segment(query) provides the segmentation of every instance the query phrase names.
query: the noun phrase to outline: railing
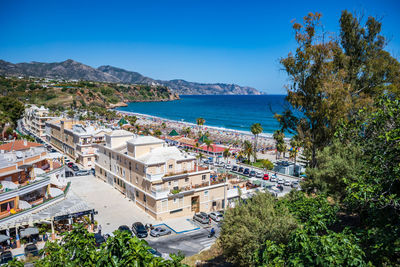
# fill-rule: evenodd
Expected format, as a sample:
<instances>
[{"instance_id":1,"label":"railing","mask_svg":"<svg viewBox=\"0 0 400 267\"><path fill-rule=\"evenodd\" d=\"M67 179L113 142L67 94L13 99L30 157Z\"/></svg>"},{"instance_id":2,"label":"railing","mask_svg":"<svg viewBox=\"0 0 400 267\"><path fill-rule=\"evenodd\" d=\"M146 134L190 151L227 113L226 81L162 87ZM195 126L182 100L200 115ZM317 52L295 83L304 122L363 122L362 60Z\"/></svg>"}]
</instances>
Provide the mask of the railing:
<instances>
[{"instance_id":1,"label":"railing","mask_svg":"<svg viewBox=\"0 0 400 267\"><path fill-rule=\"evenodd\" d=\"M164 198L168 196L170 192L170 190L166 189L156 189L152 188L151 190L151 194L157 199L160 198Z\"/></svg>"},{"instance_id":2,"label":"railing","mask_svg":"<svg viewBox=\"0 0 400 267\"><path fill-rule=\"evenodd\" d=\"M0 192L0 201L2 201L21 195L25 194L38 189L44 186L47 186L50 182L50 177L45 177L43 179L29 183L29 184L22 186L16 189Z\"/></svg>"},{"instance_id":3,"label":"railing","mask_svg":"<svg viewBox=\"0 0 400 267\"><path fill-rule=\"evenodd\" d=\"M166 175L163 173L158 174L154 174L146 173L146 178L151 181L155 181L159 180L164 176Z\"/></svg>"}]
</instances>

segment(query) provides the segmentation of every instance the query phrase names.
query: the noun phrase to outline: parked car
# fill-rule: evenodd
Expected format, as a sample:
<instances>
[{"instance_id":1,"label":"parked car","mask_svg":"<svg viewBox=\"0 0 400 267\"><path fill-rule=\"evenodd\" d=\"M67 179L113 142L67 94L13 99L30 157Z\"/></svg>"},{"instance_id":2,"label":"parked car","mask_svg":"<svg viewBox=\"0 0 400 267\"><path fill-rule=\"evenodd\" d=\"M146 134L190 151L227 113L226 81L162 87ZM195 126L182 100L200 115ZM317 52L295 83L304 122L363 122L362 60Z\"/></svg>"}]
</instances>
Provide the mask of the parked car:
<instances>
[{"instance_id":1,"label":"parked car","mask_svg":"<svg viewBox=\"0 0 400 267\"><path fill-rule=\"evenodd\" d=\"M150 235L154 237L157 237L171 234L172 233L171 230L165 227L158 227L154 228L154 229L150 231Z\"/></svg>"},{"instance_id":2,"label":"parked car","mask_svg":"<svg viewBox=\"0 0 400 267\"><path fill-rule=\"evenodd\" d=\"M265 175L264 173L263 180L269 180L269 174L266 173ZM271 180L271 182L272 182L272 181Z\"/></svg>"},{"instance_id":3,"label":"parked car","mask_svg":"<svg viewBox=\"0 0 400 267\"><path fill-rule=\"evenodd\" d=\"M56 153L58 151L54 149L51 149L50 152L52 153Z\"/></svg>"},{"instance_id":4,"label":"parked car","mask_svg":"<svg viewBox=\"0 0 400 267\"><path fill-rule=\"evenodd\" d=\"M67 165L70 169L71 168L75 165L71 162L68 162Z\"/></svg>"},{"instance_id":5,"label":"parked car","mask_svg":"<svg viewBox=\"0 0 400 267\"><path fill-rule=\"evenodd\" d=\"M194 214L193 219L194 220L195 220L203 224L207 224L209 221L208 215L204 212L202 212Z\"/></svg>"},{"instance_id":6,"label":"parked car","mask_svg":"<svg viewBox=\"0 0 400 267\"><path fill-rule=\"evenodd\" d=\"M288 180L285 180L284 183L285 186L290 186L291 184L292 183Z\"/></svg>"},{"instance_id":7,"label":"parked car","mask_svg":"<svg viewBox=\"0 0 400 267\"><path fill-rule=\"evenodd\" d=\"M256 173L253 169L251 172L250 170L249 177L255 177L256 175Z\"/></svg>"},{"instance_id":8,"label":"parked car","mask_svg":"<svg viewBox=\"0 0 400 267\"><path fill-rule=\"evenodd\" d=\"M75 174L71 171L66 170L65 172L65 176L68 177L73 177L74 175Z\"/></svg>"},{"instance_id":9,"label":"parked car","mask_svg":"<svg viewBox=\"0 0 400 267\"><path fill-rule=\"evenodd\" d=\"M5 264L12 260L13 258L12 252L10 251L5 251L1 253L0 258L0 264Z\"/></svg>"},{"instance_id":10,"label":"parked car","mask_svg":"<svg viewBox=\"0 0 400 267\"><path fill-rule=\"evenodd\" d=\"M284 184L284 180L281 178L278 179L278 184Z\"/></svg>"},{"instance_id":11,"label":"parked car","mask_svg":"<svg viewBox=\"0 0 400 267\"><path fill-rule=\"evenodd\" d=\"M136 223L132 224L132 230L136 236L140 238L144 238L148 236L148 234L147 230L144 225L140 222L134 222Z\"/></svg>"},{"instance_id":12,"label":"parked car","mask_svg":"<svg viewBox=\"0 0 400 267\"><path fill-rule=\"evenodd\" d=\"M229 170L230 169L233 167L229 164L227 164L226 163L225 168Z\"/></svg>"},{"instance_id":13,"label":"parked car","mask_svg":"<svg viewBox=\"0 0 400 267\"><path fill-rule=\"evenodd\" d=\"M126 225L123 225L119 226L118 230L122 232L126 231L127 232L132 236L132 232L128 226Z\"/></svg>"},{"instance_id":14,"label":"parked car","mask_svg":"<svg viewBox=\"0 0 400 267\"><path fill-rule=\"evenodd\" d=\"M298 181L294 181L291 183L291 187L294 188L298 188L299 186L299 185Z\"/></svg>"},{"instance_id":15,"label":"parked car","mask_svg":"<svg viewBox=\"0 0 400 267\"><path fill-rule=\"evenodd\" d=\"M31 254L31 255L36 256L40 255L39 254L37 246L34 244L29 244L25 246L24 251L25 257L26 257Z\"/></svg>"},{"instance_id":16,"label":"parked car","mask_svg":"<svg viewBox=\"0 0 400 267\"><path fill-rule=\"evenodd\" d=\"M245 175L249 175L250 174L250 170L251 169L248 168L244 169L243 174Z\"/></svg>"},{"instance_id":17,"label":"parked car","mask_svg":"<svg viewBox=\"0 0 400 267\"><path fill-rule=\"evenodd\" d=\"M71 166L73 167L71 167L73 171L77 172L78 171L80 170L78 166L74 165Z\"/></svg>"},{"instance_id":18,"label":"parked car","mask_svg":"<svg viewBox=\"0 0 400 267\"><path fill-rule=\"evenodd\" d=\"M90 171L86 170L80 170L76 172L75 171L75 176L81 176L90 175L91 174Z\"/></svg>"},{"instance_id":19,"label":"parked car","mask_svg":"<svg viewBox=\"0 0 400 267\"><path fill-rule=\"evenodd\" d=\"M239 167L238 172L242 173L244 171L244 167Z\"/></svg>"},{"instance_id":20,"label":"parked car","mask_svg":"<svg viewBox=\"0 0 400 267\"><path fill-rule=\"evenodd\" d=\"M103 236L99 233L95 233L94 235L95 241L95 245L96 247L100 247L100 245L106 241L104 237L105 236Z\"/></svg>"},{"instance_id":21,"label":"parked car","mask_svg":"<svg viewBox=\"0 0 400 267\"><path fill-rule=\"evenodd\" d=\"M232 171L238 171L238 166L234 165L232 168Z\"/></svg>"},{"instance_id":22,"label":"parked car","mask_svg":"<svg viewBox=\"0 0 400 267\"><path fill-rule=\"evenodd\" d=\"M158 251L155 249L151 248L147 250L152 254L153 254L154 257L162 257L162 254Z\"/></svg>"},{"instance_id":23,"label":"parked car","mask_svg":"<svg viewBox=\"0 0 400 267\"><path fill-rule=\"evenodd\" d=\"M276 182L277 180L277 178L273 176L270 177L270 182Z\"/></svg>"},{"instance_id":24,"label":"parked car","mask_svg":"<svg viewBox=\"0 0 400 267\"><path fill-rule=\"evenodd\" d=\"M221 213L217 212L211 212L210 214L209 212L209 217L215 221L218 222L222 220L223 220L223 215Z\"/></svg>"},{"instance_id":25,"label":"parked car","mask_svg":"<svg viewBox=\"0 0 400 267\"><path fill-rule=\"evenodd\" d=\"M256 178L263 178L263 173L261 172L256 172Z\"/></svg>"}]
</instances>

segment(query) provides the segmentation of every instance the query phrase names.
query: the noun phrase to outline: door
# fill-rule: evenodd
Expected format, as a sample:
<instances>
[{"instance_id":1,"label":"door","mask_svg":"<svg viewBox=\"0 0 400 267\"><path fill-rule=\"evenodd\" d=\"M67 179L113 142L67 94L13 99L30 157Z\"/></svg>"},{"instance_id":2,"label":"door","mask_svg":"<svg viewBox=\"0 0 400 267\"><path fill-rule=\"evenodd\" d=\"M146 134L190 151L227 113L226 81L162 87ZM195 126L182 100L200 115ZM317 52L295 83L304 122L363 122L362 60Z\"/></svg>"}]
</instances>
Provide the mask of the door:
<instances>
[{"instance_id":1,"label":"door","mask_svg":"<svg viewBox=\"0 0 400 267\"><path fill-rule=\"evenodd\" d=\"M195 196L191 198L191 210L195 212L196 213L198 213L200 210L199 196Z\"/></svg>"}]
</instances>

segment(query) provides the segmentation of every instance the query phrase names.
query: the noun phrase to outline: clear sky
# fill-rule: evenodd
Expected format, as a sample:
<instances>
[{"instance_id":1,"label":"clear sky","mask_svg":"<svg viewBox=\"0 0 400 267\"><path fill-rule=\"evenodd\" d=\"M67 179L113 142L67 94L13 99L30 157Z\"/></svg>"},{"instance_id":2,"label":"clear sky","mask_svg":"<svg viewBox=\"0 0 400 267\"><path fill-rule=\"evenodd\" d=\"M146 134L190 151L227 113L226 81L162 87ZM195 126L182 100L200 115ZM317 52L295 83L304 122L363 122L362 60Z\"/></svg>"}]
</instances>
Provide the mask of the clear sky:
<instances>
[{"instance_id":1,"label":"clear sky","mask_svg":"<svg viewBox=\"0 0 400 267\"><path fill-rule=\"evenodd\" d=\"M279 64L279 59L296 48L290 23L292 19L300 20L309 12L319 12L323 14L322 21L328 31L338 32L338 20L342 10L357 11L366 17L370 15L381 17L383 24L383 33L390 41L387 48L396 58L400 59L400 1L379 0L293 1L280 1L190 0L178 1L174 0L108 1L71 0L65 1L0 0L0 59L15 63L32 61L49 62L63 61L70 58L94 67L102 65L110 65L131 70L156 79L182 79L198 82L220 82L251 86L271 94L285 94L286 76Z\"/></svg>"}]
</instances>

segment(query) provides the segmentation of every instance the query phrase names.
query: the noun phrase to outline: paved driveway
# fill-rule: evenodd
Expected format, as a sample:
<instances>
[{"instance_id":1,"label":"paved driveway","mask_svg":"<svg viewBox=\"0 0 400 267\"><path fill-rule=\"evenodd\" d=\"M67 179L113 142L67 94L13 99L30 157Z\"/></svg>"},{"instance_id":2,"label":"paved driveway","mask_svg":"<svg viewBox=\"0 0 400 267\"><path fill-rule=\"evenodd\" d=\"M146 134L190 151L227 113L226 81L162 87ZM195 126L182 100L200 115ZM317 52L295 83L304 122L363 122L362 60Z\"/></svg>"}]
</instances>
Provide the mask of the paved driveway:
<instances>
[{"instance_id":1,"label":"paved driveway","mask_svg":"<svg viewBox=\"0 0 400 267\"><path fill-rule=\"evenodd\" d=\"M131 227L133 223L138 221L144 224L148 223L157 224L155 220L144 212L131 201L115 189L110 185L96 178L92 175L87 176L69 177L72 183L71 190L89 205L95 209L99 213L94 217L102 227L102 233L111 233L117 229L121 225L126 225Z\"/></svg>"}]
</instances>

